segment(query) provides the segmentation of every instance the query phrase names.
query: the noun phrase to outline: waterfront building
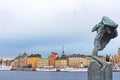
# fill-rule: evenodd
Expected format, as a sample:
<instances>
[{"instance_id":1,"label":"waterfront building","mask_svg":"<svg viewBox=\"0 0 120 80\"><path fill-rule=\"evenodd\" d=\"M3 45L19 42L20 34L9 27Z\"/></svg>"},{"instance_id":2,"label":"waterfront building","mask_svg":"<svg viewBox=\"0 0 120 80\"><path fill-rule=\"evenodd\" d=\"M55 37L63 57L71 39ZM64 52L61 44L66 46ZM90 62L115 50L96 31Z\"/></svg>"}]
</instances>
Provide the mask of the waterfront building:
<instances>
[{"instance_id":1,"label":"waterfront building","mask_svg":"<svg viewBox=\"0 0 120 80\"><path fill-rule=\"evenodd\" d=\"M27 61L27 67L29 68L33 68L33 69L37 68L37 62L39 59L40 57L41 59L41 55L37 54L30 54L32 55L28 56Z\"/></svg>"},{"instance_id":2,"label":"waterfront building","mask_svg":"<svg viewBox=\"0 0 120 80\"><path fill-rule=\"evenodd\" d=\"M58 60L55 60L55 67L58 67L59 69L60 65L60 61L61 63L60 59L56 59Z\"/></svg>"},{"instance_id":3,"label":"waterfront building","mask_svg":"<svg viewBox=\"0 0 120 80\"><path fill-rule=\"evenodd\" d=\"M55 67L60 68L68 67L68 60L66 59L58 59L56 60L55 61Z\"/></svg>"},{"instance_id":4,"label":"waterfront building","mask_svg":"<svg viewBox=\"0 0 120 80\"><path fill-rule=\"evenodd\" d=\"M54 66L55 68L55 60L59 58L59 57L58 53L52 52L51 53L49 57L49 66Z\"/></svg>"},{"instance_id":5,"label":"waterfront building","mask_svg":"<svg viewBox=\"0 0 120 80\"><path fill-rule=\"evenodd\" d=\"M23 68L27 67L27 59L28 55L24 52L22 55L20 53L12 62L13 69L14 68Z\"/></svg>"},{"instance_id":6,"label":"waterfront building","mask_svg":"<svg viewBox=\"0 0 120 80\"><path fill-rule=\"evenodd\" d=\"M47 58L39 58L37 61L37 68L41 68L47 66L48 66L49 62L49 59Z\"/></svg>"},{"instance_id":7,"label":"waterfront building","mask_svg":"<svg viewBox=\"0 0 120 80\"><path fill-rule=\"evenodd\" d=\"M111 62L114 63L119 63L120 61L120 48L118 48L118 54L112 57Z\"/></svg>"},{"instance_id":8,"label":"waterfront building","mask_svg":"<svg viewBox=\"0 0 120 80\"><path fill-rule=\"evenodd\" d=\"M2 65L2 59L0 59L0 65Z\"/></svg>"},{"instance_id":9,"label":"waterfront building","mask_svg":"<svg viewBox=\"0 0 120 80\"><path fill-rule=\"evenodd\" d=\"M1 59L0 60L0 65L5 66L11 66L11 60Z\"/></svg>"},{"instance_id":10,"label":"waterfront building","mask_svg":"<svg viewBox=\"0 0 120 80\"><path fill-rule=\"evenodd\" d=\"M68 58L67 60L68 56L66 54L65 56L64 49L64 45L63 48L62 54L60 58L55 60L55 67L60 68L68 67Z\"/></svg>"},{"instance_id":11,"label":"waterfront building","mask_svg":"<svg viewBox=\"0 0 120 80\"><path fill-rule=\"evenodd\" d=\"M6 60L6 66L11 66L11 60Z\"/></svg>"},{"instance_id":12,"label":"waterfront building","mask_svg":"<svg viewBox=\"0 0 120 80\"><path fill-rule=\"evenodd\" d=\"M81 65L85 67L87 67L90 62L89 60L91 60L87 58L83 55L77 54L72 54L74 55L70 55L68 59L68 66L71 67L80 67Z\"/></svg>"},{"instance_id":13,"label":"waterfront building","mask_svg":"<svg viewBox=\"0 0 120 80\"><path fill-rule=\"evenodd\" d=\"M26 68L27 66L27 59L28 55L24 52L23 54L19 56L19 67L22 68Z\"/></svg>"},{"instance_id":14,"label":"waterfront building","mask_svg":"<svg viewBox=\"0 0 120 80\"><path fill-rule=\"evenodd\" d=\"M111 63L118 63L119 62L118 55L115 55L113 56L111 61L113 62Z\"/></svg>"},{"instance_id":15,"label":"waterfront building","mask_svg":"<svg viewBox=\"0 0 120 80\"><path fill-rule=\"evenodd\" d=\"M11 63L11 65L13 69L17 69L19 66L19 59L14 59Z\"/></svg>"},{"instance_id":16,"label":"waterfront building","mask_svg":"<svg viewBox=\"0 0 120 80\"><path fill-rule=\"evenodd\" d=\"M66 59L61 59L60 62L60 67L68 67L68 60Z\"/></svg>"},{"instance_id":17,"label":"waterfront building","mask_svg":"<svg viewBox=\"0 0 120 80\"><path fill-rule=\"evenodd\" d=\"M86 67L88 67L92 60L92 58L90 56L85 58L87 59Z\"/></svg>"}]
</instances>

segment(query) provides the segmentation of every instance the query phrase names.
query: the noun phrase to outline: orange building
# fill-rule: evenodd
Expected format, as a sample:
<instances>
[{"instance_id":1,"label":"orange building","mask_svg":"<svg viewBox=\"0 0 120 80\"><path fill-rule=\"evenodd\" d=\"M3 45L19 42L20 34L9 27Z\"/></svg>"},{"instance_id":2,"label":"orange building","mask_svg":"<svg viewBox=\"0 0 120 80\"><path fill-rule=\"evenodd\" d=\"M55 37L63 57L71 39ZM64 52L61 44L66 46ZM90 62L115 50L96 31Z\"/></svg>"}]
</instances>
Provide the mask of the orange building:
<instances>
[{"instance_id":1,"label":"orange building","mask_svg":"<svg viewBox=\"0 0 120 80\"><path fill-rule=\"evenodd\" d=\"M55 61L58 57L59 59L59 57L58 53L52 52L51 53L49 57L49 66L54 66L55 68Z\"/></svg>"}]
</instances>

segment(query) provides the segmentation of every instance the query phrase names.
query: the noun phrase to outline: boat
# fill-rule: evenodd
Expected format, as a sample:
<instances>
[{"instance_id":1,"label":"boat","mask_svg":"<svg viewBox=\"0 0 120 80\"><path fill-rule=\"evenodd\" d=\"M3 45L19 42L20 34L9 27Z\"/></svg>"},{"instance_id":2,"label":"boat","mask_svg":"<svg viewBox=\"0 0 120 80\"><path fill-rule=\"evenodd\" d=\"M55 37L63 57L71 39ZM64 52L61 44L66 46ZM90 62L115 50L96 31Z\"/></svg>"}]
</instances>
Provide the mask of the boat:
<instances>
[{"instance_id":1,"label":"boat","mask_svg":"<svg viewBox=\"0 0 120 80\"><path fill-rule=\"evenodd\" d=\"M88 70L88 68L83 66L81 63L80 67L69 67L61 68L60 71L66 72L64 71L69 72L87 72Z\"/></svg>"},{"instance_id":2,"label":"boat","mask_svg":"<svg viewBox=\"0 0 120 80\"><path fill-rule=\"evenodd\" d=\"M13 68L10 66L0 65L0 70L7 71L9 71Z\"/></svg>"},{"instance_id":3,"label":"boat","mask_svg":"<svg viewBox=\"0 0 120 80\"><path fill-rule=\"evenodd\" d=\"M57 70L55 68L51 69L53 68L36 68L36 71L40 71L47 72L55 72Z\"/></svg>"},{"instance_id":4,"label":"boat","mask_svg":"<svg viewBox=\"0 0 120 80\"><path fill-rule=\"evenodd\" d=\"M0 66L0 72L1 70L6 71L10 71L12 68L12 66L6 66L6 64L2 59L2 64Z\"/></svg>"},{"instance_id":5,"label":"boat","mask_svg":"<svg viewBox=\"0 0 120 80\"><path fill-rule=\"evenodd\" d=\"M120 63L115 63L117 64L113 64L112 71L115 72L120 72Z\"/></svg>"},{"instance_id":6,"label":"boat","mask_svg":"<svg viewBox=\"0 0 120 80\"><path fill-rule=\"evenodd\" d=\"M60 68L60 72L67 72L66 68Z\"/></svg>"},{"instance_id":7,"label":"boat","mask_svg":"<svg viewBox=\"0 0 120 80\"><path fill-rule=\"evenodd\" d=\"M83 67L75 68L71 68L73 67L69 68L60 69L60 71L73 72L87 72L88 70L88 68Z\"/></svg>"},{"instance_id":8,"label":"boat","mask_svg":"<svg viewBox=\"0 0 120 80\"><path fill-rule=\"evenodd\" d=\"M44 66L46 67L36 68L36 71L40 71L47 72L54 72L58 70L52 66Z\"/></svg>"}]
</instances>

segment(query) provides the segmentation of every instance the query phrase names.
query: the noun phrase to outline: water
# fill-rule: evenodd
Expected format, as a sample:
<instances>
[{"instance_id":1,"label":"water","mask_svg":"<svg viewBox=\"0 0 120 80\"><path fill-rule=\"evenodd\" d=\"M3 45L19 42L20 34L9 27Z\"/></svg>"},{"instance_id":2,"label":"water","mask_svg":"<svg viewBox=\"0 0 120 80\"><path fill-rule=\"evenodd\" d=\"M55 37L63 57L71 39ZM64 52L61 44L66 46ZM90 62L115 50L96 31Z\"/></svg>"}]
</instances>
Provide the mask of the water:
<instances>
[{"instance_id":1,"label":"water","mask_svg":"<svg viewBox=\"0 0 120 80\"><path fill-rule=\"evenodd\" d=\"M27 72L19 71L0 71L0 80L87 80L87 73L85 72L81 73L77 72L78 73L68 72L37 72L33 71L29 72L25 71ZM120 72L114 72L113 75L113 80L120 80Z\"/></svg>"}]
</instances>

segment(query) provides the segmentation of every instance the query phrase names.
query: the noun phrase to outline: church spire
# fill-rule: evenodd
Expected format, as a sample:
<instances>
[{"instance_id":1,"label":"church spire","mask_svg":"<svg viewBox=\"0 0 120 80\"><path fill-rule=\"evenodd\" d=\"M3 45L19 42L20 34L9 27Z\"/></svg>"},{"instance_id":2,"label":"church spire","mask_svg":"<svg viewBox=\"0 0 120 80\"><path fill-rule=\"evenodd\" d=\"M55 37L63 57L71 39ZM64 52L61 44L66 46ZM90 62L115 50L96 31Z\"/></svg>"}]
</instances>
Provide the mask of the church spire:
<instances>
[{"instance_id":1,"label":"church spire","mask_svg":"<svg viewBox=\"0 0 120 80\"><path fill-rule=\"evenodd\" d=\"M64 54L64 45L63 43L62 54Z\"/></svg>"}]
</instances>

